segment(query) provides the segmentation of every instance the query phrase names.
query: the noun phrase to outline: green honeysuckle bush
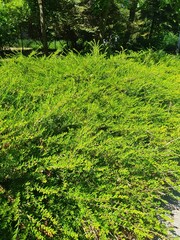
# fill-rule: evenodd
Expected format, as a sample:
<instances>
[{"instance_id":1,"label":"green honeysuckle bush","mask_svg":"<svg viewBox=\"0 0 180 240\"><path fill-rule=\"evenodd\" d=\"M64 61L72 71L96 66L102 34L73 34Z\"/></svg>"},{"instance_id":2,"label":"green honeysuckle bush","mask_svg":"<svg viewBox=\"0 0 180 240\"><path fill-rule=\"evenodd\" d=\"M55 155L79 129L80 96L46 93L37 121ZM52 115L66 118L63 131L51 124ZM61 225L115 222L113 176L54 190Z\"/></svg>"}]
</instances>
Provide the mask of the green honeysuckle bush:
<instances>
[{"instance_id":1,"label":"green honeysuckle bush","mask_svg":"<svg viewBox=\"0 0 180 240\"><path fill-rule=\"evenodd\" d=\"M156 238L161 239L168 239L169 230L166 223L170 220L167 208L167 199L174 197L174 193L179 190L180 169L179 164L179 100L180 60L177 56L159 55L151 52L132 53L128 54L122 53L106 58L95 46L93 52L84 56L70 53L66 56L59 56L55 54L48 58L25 57L19 56L0 60L0 194L0 239L6 240L27 239L33 240L50 239L74 240L95 239L105 240L110 239L146 240Z\"/></svg>"}]
</instances>

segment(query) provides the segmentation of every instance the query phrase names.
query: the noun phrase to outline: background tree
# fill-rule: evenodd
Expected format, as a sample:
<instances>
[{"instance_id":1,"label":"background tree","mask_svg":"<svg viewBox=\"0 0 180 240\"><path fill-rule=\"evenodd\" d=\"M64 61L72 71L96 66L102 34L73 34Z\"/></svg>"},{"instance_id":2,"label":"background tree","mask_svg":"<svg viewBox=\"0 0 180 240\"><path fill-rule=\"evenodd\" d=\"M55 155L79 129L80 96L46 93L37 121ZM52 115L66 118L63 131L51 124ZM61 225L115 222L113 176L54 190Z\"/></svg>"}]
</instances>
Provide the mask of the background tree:
<instances>
[{"instance_id":1,"label":"background tree","mask_svg":"<svg viewBox=\"0 0 180 240\"><path fill-rule=\"evenodd\" d=\"M140 14L139 15L139 19L141 22L141 28L139 28L139 33L136 44L139 45L140 48L145 47L152 47L157 49L160 48L166 48L166 44L168 45L168 42L163 44L164 38L165 36L169 35L169 33L177 35L178 31L179 21L179 16L180 2L175 0L176 1L166 0L148 0L141 2L141 3L139 7Z\"/></svg>"},{"instance_id":2,"label":"background tree","mask_svg":"<svg viewBox=\"0 0 180 240\"><path fill-rule=\"evenodd\" d=\"M23 0L12 0L8 1L0 0L0 48L4 47L5 46L9 46L14 43L18 41L21 37L23 24L27 21L29 12L28 7L25 1Z\"/></svg>"},{"instance_id":3,"label":"background tree","mask_svg":"<svg viewBox=\"0 0 180 240\"><path fill-rule=\"evenodd\" d=\"M20 0L22 1L12 0L10 1L0 0L1 23L1 28L0 32L1 38L0 46L5 46L5 43L12 44L20 38L21 33L26 33L26 37L35 40L41 40L44 49L47 53L48 43L55 41L65 41L68 48L80 50L86 49L86 42L94 40L98 41L113 52L122 48L120 47L137 50L147 48L163 49L167 51L175 51L177 43L179 29L180 15L180 2L177 0L93 0L45 0Z\"/></svg>"}]
</instances>

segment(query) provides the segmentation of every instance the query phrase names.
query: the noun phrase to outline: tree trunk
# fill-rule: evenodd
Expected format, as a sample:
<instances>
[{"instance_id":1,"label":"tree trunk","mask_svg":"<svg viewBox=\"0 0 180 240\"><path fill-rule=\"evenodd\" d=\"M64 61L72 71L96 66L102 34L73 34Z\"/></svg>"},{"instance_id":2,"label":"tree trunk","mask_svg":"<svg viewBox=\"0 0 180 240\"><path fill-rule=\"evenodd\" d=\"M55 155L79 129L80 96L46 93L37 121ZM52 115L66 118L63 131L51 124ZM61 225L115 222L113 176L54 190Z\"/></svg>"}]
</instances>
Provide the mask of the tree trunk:
<instances>
[{"instance_id":1,"label":"tree trunk","mask_svg":"<svg viewBox=\"0 0 180 240\"><path fill-rule=\"evenodd\" d=\"M23 37L22 28L20 24L19 28L20 32L20 36L21 46L21 50L23 53L24 48L23 41Z\"/></svg>"},{"instance_id":2,"label":"tree trunk","mask_svg":"<svg viewBox=\"0 0 180 240\"><path fill-rule=\"evenodd\" d=\"M150 45L151 43L151 42L154 30L156 18L156 14L154 11L153 15L150 28L149 35L149 39L148 37L149 43Z\"/></svg>"},{"instance_id":3,"label":"tree trunk","mask_svg":"<svg viewBox=\"0 0 180 240\"><path fill-rule=\"evenodd\" d=\"M153 35L157 32L158 22L160 25L159 19L158 21L158 17L160 14L160 8L161 4L160 0L154 0L156 1L151 1L151 10L149 11L152 11L151 22L149 32L149 39L148 37L149 43L150 48L152 45Z\"/></svg>"},{"instance_id":4,"label":"tree trunk","mask_svg":"<svg viewBox=\"0 0 180 240\"><path fill-rule=\"evenodd\" d=\"M125 33L124 40L124 46L128 46L127 45L130 39L132 33L133 25L135 18L137 8L138 4L138 0L131 0L129 12L129 17L127 25L127 29Z\"/></svg>"},{"instance_id":5,"label":"tree trunk","mask_svg":"<svg viewBox=\"0 0 180 240\"><path fill-rule=\"evenodd\" d=\"M40 15L40 21L41 33L42 37L43 51L45 55L48 55L48 47L47 38L46 31L45 20L44 13L43 4L43 0L38 0L39 9Z\"/></svg>"},{"instance_id":6,"label":"tree trunk","mask_svg":"<svg viewBox=\"0 0 180 240\"><path fill-rule=\"evenodd\" d=\"M180 52L180 34L179 32L179 36L177 45L176 54L178 55Z\"/></svg>"},{"instance_id":7,"label":"tree trunk","mask_svg":"<svg viewBox=\"0 0 180 240\"><path fill-rule=\"evenodd\" d=\"M103 10L102 19L100 23L100 39L103 43L104 38L105 40L105 35L107 28L107 22L109 13L109 9L111 5L111 2L113 1L109 0L107 1L106 2L106 6Z\"/></svg>"}]
</instances>

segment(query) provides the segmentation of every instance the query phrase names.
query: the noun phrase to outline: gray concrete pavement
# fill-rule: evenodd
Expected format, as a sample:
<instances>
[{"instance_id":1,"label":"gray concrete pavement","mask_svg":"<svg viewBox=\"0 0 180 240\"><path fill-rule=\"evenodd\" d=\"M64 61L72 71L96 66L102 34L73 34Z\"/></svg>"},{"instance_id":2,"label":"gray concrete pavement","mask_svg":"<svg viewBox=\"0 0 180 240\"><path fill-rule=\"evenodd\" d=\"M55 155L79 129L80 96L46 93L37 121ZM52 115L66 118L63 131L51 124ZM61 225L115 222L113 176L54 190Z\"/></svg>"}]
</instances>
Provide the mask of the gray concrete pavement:
<instances>
[{"instance_id":1,"label":"gray concrete pavement","mask_svg":"<svg viewBox=\"0 0 180 240\"><path fill-rule=\"evenodd\" d=\"M176 207L178 208L172 211L173 215L174 223L173 222L174 230L176 234L179 238L180 240L180 207Z\"/></svg>"}]
</instances>

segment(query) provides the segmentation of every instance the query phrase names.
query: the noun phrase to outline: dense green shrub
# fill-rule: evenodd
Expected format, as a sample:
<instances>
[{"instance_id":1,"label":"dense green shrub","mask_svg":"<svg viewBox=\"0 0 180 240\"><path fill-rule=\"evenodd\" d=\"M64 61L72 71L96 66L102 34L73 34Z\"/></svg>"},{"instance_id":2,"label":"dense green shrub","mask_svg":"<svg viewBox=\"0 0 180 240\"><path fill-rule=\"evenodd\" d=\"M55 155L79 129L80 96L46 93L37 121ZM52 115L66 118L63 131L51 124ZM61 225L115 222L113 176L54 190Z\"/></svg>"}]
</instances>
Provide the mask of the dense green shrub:
<instances>
[{"instance_id":1,"label":"dense green shrub","mask_svg":"<svg viewBox=\"0 0 180 240\"><path fill-rule=\"evenodd\" d=\"M0 233L1 239L83 239L152 239L155 235L164 240L169 232L163 222L168 221L165 197L169 196L173 197L173 191L178 189L180 172L178 154L178 109L179 105L178 92L178 82L180 78L180 60L176 57L165 55L160 61L155 61L152 53L140 53L139 60L137 54L126 55L123 53L106 59L95 46L93 53L84 57L70 53L65 57L58 57L54 55L49 58L22 57L22 56L1 60L0 73L0 193L0 214L1 220Z\"/></svg>"}]
</instances>

